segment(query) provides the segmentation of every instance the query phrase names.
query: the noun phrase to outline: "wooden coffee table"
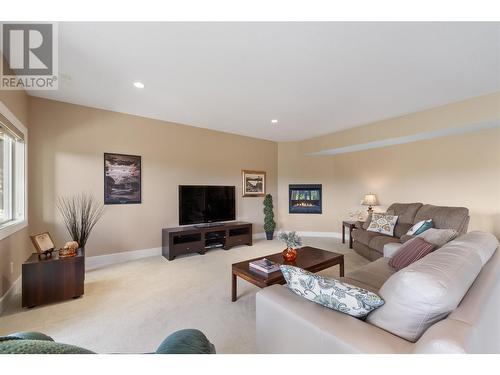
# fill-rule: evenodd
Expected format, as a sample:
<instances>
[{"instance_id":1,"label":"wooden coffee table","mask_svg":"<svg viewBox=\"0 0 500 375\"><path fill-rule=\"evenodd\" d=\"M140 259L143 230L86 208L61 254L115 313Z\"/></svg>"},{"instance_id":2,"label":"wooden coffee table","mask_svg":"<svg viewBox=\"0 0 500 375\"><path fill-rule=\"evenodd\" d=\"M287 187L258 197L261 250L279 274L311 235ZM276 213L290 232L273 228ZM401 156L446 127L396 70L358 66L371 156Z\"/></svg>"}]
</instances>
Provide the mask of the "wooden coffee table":
<instances>
[{"instance_id":1,"label":"wooden coffee table","mask_svg":"<svg viewBox=\"0 0 500 375\"><path fill-rule=\"evenodd\" d=\"M244 261L232 265L232 282L231 299L233 302L237 300L237 276L261 288L276 284L285 284L285 280L280 270L267 274L251 270L248 264L255 260L266 258L280 264L288 264L313 272L317 272L336 265L340 266L340 276L344 277L344 255L308 246L302 248L297 251L297 260L293 263L288 263L284 262L281 252L274 254Z\"/></svg>"}]
</instances>

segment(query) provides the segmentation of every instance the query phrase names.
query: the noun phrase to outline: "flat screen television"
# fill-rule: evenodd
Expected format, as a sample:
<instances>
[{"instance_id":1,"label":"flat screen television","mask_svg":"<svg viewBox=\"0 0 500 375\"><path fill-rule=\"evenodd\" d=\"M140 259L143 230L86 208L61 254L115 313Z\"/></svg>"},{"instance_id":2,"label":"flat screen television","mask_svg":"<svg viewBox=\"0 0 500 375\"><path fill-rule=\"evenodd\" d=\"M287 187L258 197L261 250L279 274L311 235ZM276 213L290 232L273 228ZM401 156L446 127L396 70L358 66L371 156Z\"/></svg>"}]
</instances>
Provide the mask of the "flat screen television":
<instances>
[{"instance_id":1,"label":"flat screen television","mask_svg":"<svg viewBox=\"0 0 500 375\"><path fill-rule=\"evenodd\" d=\"M179 225L187 225L207 223L212 223L235 220L235 186L208 186L186 185L179 185Z\"/></svg>"}]
</instances>

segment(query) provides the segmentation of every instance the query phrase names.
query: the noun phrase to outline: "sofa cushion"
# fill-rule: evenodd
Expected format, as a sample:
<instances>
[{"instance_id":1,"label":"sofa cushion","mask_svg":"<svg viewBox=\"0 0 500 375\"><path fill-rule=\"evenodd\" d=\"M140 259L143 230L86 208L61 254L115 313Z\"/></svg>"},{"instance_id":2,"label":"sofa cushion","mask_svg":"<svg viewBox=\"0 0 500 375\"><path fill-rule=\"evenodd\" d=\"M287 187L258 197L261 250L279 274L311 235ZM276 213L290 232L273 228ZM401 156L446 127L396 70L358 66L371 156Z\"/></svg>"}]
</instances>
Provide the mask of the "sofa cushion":
<instances>
[{"instance_id":1,"label":"sofa cushion","mask_svg":"<svg viewBox=\"0 0 500 375\"><path fill-rule=\"evenodd\" d=\"M355 279L352 279L348 277L339 277L339 281L344 282L342 283L353 285L366 290L370 291L374 293L378 293L379 288L377 288L371 285Z\"/></svg>"},{"instance_id":2,"label":"sofa cushion","mask_svg":"<svg viewBox=\"0 0 500 375\"><path fill-rule=\"evenodd\" d=\"M355 281L356 286L358 282L369 286L369 290L378 291L390 276L391 276L397 271L393 268L388 265L389 258L380 258L378 259L345 275L347 279Z\"/></svg>"},{"instance_id":3,"label":"sofa cushion","mask_svg":"<svg viewBox=\"0 0 500 375\"><path fill-rule=\"evenodd\" d=\"M493 234L485 232L479 231L472 231L458 238L453 241L453 245L456 247L466 247L474 250L478 254L481 260L483 267L489 260L495 252L499 245L499 241Z\"/></svg>"},{"instance_id":4,"label":"sofa cushion","mask_svg":"<svg viewBox=\"0 0 500 375\"><path fill-rule=\"evenodd\" d=\"M435 228L444 229L454 229L458 232L465 232L466 228L465 227L468 221L469 211L467 208L461 207L452 207L428 205L423 205L418 211L415 217L414 223L419 221L432 219Z\"/></svg>"},{"instance_id":5,"label":"sofa cushion","mask_svg":"<svg viewBox=\"0 0 500 375\"><path fill-rule=\"evenodd\" d=\"M412 226L412 224L410 223L406 223L400 222L398 221L395 227L394 232L394 237L400 238L400 237L408 232L408 231Z\"/></svg>"},{"instance_id":6,"label":"sofa cushion","mask_svg":"<svg viewBox=\"0 0 500 375\"><path fill-rule=\"evenodd\" d=\"M378 233L370 232L365 230L359 229L354 229L352 233L353 239L353 240L361 243L367 246L369 245L371 239L376 236L380 236L379 235Z\"/></svg>"},{"instance_id":7,"label":"sofa cushion","mask_svg":"<svg viewBox=\"0 0 500 375\"><path fill-rule=\"evenodd\" d=\"M393 267L398 271L408 266L412 263L422 258L431 252L436 246L427 242L421 238L417 237L409 241L402 245L398 252L389 260L389 265Z\"/></svg>"},{"instance_id":8,"label":"sofa cushion","mask_svg":"<svg viewBox=\"0 0 500 375\"><path fill-rule=\"evenodd\" d=\"M415 343L427 328L445 317L456 308L479 273L482 266L481 259L477 252L471 247L462 245L456 246L453 241L394 274L384 283L379 292L385 303L382 307L368 316L367 321L383 329Z\"/></svg>"},{"instance_id":9,"label":"sofa cushion","mask_svg":"<svg viewBox=\"0 0 500 375\"><path fill-rule=\"evenodd\" d=\"M381 257L383 257L383 254L380 252L376 250L374 250L370 248L369 250L369 254L368 259L370 259L372 261L379 259Z\"/></svg>"},{"instance_id":10,"label":"sofa cushion","mask_svg":"<svg viewBox=\"0 0 500 375\"><path fill-rule=\"evenodd\" d=\"M399 238L388 236L383 235L379 235L372 238L369 243L369 247L379 252L379 253L383 253L383 249L386 244L389 243L396 242L400 242Z\"/></svg>"},{"instance_id":11,"label":"sofa cushion","mask_svg":"<svg viewBox=\"0 0 500 375\"><path fill-rule=\"evenodd\" d=\"M500 352L500 334L498 334L499 327L500 303L498 296L500 296L500 248L491 247L487 250L494 252L492 256L484 265L480 273L456 309L448 317L469 324L474 327L475 334L471 341L475 342L480 345L481 349L477 352L484 353L488 352L492 353L496 353ZM484 351L488 345L491 349L494 347L493 351ZM478 233L487 234L483 232L475 232Z\"/></svg>"},{"instance_id":12,"label":"sofa cushion","mask_svg":"<svg viewBox=\"0 0 500 375\"><path fill-rule=\"evenodd\" d=\"M393 203L387 208L387 213L398 216L400 222L413 224L415 216L417 212L423 205L422 203Z\"/></svg>"},{"instance_id":13,"label":"sofa cushion","mask_svg":"<svg viewBox=\"0 0 500 375\"><path fill-rule=\"evenodd\" d=\"M400 237L400 243L404 243L414 238L415 238L415 236L406 234L405 234Z\"/></svg>"},{"instance_id":14,"label":"sofa cushion","mask_svg":"<svg viewBox=\"0 0 500 375\"><path fill-rule=\"evenodd\" d=\"M370 257L370 253L371 249L366 245L360 242L354 241L352 246L354 251L362 256L367 259L371 259Z\"/></svg>"},{"instance_id":15,"label":"sofa cushion","mask_svg":"<svg viewBox=\"0 0 500 375\"><path fill-rule=\"evenodd\" d=\"M367 230L370 231L388 235L392 236L394 234L394 230L396 223L398 220L398 216L382 213L373 213L371 221L369 226Z\"/></svg>"},{"instance_id":16,"label":"sofa cushion","mask_svg":"<svg viewBox=\"0 0 500 375\"><path fill-rule=\"evenodd\" d=\"M441 247L452 240L457 237L458 233L455 229L441 229L431 228L421 233L416 236L417 238L421 238L437 247Z\"/></svg>"},{"instance_id":17,"label":"sofa cushion","mask_svg":"<svg viewBox=\"0 0 500 375\"><path fill-rule=\"evenodd\" d=\"M383 305L384 301L376 294L365 289L360 288L356 286L344 283L338 280L326 278L317 274L312 273L297 267L286 265L281 265L280 267L289 288L294 293L311 301L334 310L359 318L364 317L375 309Z\"/></svg>"}]
</instances>

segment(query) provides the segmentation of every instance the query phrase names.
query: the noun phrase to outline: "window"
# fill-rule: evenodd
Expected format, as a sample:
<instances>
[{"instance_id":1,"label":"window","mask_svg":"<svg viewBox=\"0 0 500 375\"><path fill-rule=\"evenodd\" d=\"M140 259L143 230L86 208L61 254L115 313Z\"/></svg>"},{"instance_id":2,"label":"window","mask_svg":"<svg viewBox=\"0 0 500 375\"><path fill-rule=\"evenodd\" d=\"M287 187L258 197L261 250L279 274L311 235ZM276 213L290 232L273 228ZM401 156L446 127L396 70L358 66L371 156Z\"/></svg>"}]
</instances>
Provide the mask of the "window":
<instances>
[{"instance_id":1,"label":"window","mask_svg":"<svg viewBox=\"0 0 500 375\"><path fill-rule=\"evenodd\" d=\"M5 117L0 114L0 229L10 224L16 223L25 219L25 201L26 197L25 190L25 151L24 135L8 121Z\"/></svg>"}]
</instances>

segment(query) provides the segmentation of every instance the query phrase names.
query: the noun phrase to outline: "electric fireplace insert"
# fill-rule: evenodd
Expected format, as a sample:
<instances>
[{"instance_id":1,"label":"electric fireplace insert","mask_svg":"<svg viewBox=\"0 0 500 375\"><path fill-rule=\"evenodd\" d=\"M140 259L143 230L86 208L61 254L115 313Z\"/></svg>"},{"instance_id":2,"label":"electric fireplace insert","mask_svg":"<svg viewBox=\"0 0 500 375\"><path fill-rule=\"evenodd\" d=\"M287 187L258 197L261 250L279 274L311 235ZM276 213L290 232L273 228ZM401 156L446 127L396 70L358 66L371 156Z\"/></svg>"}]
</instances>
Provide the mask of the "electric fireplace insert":
<instances>
[{"instance_id":1,"label":"electric fireplace insert","mask_svg":"<svg viewBox=\"0 0 500 375\"><path fill-rule=\"evenodd\" d=\"M292 184L289 187L289 213L294 214L322 214L322 184L307 184L302 185Z\"/></svg>"}]
</instances>

